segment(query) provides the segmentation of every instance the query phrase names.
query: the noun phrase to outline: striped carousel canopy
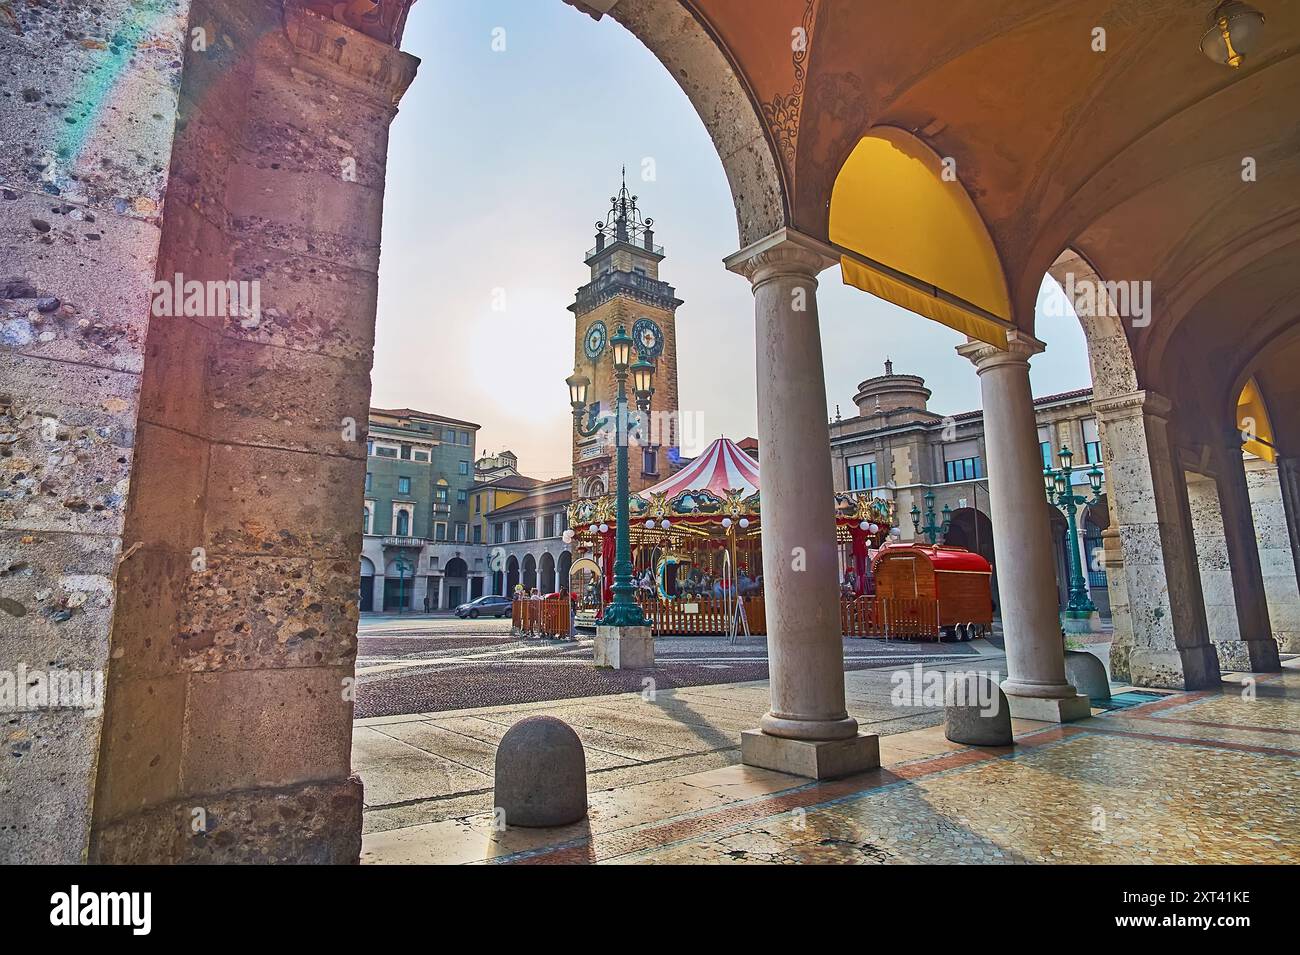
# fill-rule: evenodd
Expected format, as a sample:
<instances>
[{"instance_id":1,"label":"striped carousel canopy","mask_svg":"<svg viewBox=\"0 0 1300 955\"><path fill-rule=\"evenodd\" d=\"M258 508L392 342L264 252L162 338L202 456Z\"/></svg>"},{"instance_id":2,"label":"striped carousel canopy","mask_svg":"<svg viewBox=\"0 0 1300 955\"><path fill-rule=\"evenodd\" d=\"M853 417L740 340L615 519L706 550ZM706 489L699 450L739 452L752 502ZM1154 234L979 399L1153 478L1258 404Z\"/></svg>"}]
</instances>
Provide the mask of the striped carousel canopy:
<instances>
[{"instance_id":1,"label":"striped carousel canopy","mask_svg":"<svg viewBox=\"0 0 1300 955\"><path fill-rule=\"evenodd\" d=\"M649 501L652 495L662 493L670 501L683 492L707 490L720 498L728 491L739 490L742 499L757 493L759 489L759 464L735 443L726 437L721 437L711 443L705 451L686 466L666 479L639 492L640 496Z\"/></svg>"}]
</instances>

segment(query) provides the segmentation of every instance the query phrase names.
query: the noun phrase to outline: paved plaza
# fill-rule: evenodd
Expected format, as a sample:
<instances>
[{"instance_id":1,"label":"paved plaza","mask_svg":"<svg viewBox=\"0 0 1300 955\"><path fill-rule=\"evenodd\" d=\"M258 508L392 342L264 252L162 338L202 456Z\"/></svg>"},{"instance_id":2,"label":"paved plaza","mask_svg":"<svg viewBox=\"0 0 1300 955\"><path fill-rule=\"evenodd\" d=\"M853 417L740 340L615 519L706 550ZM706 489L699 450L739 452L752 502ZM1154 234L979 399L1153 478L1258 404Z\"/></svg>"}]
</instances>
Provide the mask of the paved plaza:
<instances>
[{"instance_id":1,"label":"paved plaza","mask_svg":"<svg viewBox=\"0 0 1300 955\"><path fill-rule=\"evenodd\" d=\"M941 708L897 705L890 699L897 664L845 673L849 710L867 731L880 734L882 768L843 780L819 783L739 764L739 732L755 725L768 705L767 681L731 682L618 694L357 720L352 764L367 786L362 862L537 862L764 863L1007 862L1127 863L1299 861L1300 809L1295 800L1300 750L1300 660L1290 659L1283 672L1244 686L1239 675L1227 674L1222 689L1197 692L1145 691L1137 703L1068 726L1015 720L1016 746L972 749L944 739ZM590 813L580 824L549 830L493 828L492 775L496 743L515 721L536 714L551 714L574 726L586 750ZM965 660L927 660L926 669L1000 671L1004 659L997 647L975 640Z\"/></svg>"}]
</instances>

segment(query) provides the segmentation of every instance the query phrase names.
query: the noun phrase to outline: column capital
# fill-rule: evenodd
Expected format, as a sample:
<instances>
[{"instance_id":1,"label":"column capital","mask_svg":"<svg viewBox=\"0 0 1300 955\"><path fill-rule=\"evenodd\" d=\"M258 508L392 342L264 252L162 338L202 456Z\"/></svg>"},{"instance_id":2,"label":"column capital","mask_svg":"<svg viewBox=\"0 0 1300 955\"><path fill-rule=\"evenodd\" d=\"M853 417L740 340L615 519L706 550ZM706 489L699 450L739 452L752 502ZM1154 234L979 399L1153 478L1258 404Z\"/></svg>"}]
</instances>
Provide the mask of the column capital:
<instances>
[{"instance_id":1,"label":"column capital","mask_svg":"<svg viewBox=\"0 0 1300 955\"><path fill-rule=\"evenodd\" d=\"M1029 358L1045 350L1045 344L1031 335L1018 329L1008 329L1007 334L1007 344L1006 348L971 339L956 348L957 353L971 361L979 373L994 367L1010 364L1021 364L1027 366Z\"/></svg>"},{"instance_id":2,"label":"column capital","mask_svg":"<svg viewBox=\"0 0 1300 955\"><path fill-rule=\"evenodd\" d=\"M1145 415L1167 420L1172 412L1172 404L1168 399L1156 392L1148 390L1139 390L1094 401L1094 409L1099 417L1106 422Z\"/></svg>"},{"instance_id":3,"label":"column capital","mask_svg":"<svg viewBox=\"0 0 1300 955\"><path fill-rule=\"evenodd\" d=\"M784 227L776 232L747 246L724 259L724 266L729 270L749 278L755 286L779 275L790 275L814 281L818 273L838 263L840 258L834 248L825 243L792 229Z\"/></svg>"}]
</instances>

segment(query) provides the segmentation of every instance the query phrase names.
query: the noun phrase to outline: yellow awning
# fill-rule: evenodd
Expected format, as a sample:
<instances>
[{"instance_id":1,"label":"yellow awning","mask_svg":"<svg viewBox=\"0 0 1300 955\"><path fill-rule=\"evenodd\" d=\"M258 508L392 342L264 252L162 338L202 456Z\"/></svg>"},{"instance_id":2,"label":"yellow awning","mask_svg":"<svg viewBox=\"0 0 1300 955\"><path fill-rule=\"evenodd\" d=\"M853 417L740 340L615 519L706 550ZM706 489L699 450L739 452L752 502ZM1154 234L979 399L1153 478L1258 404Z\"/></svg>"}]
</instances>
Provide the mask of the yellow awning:
<instances>
[{"instance_id":1,"label":"yellow awning","mask_svg":"<svg viewBox=\"0 0 1300 955\"><path fill-rule=\"evenodd\" d=\"M842 278L846 283L982 341L1005 348L1007 328L1012 327L1010 300L999 258L977 209L960 183L960 171L907 131L891 127L877 127L859 141L837 176L831 200L829 235L831 243L847 253L841 257Z\"/></svg>"},{"instance_id":2,"label":"yellow awning","mask_svg":"<svg viewBox=\"0 0 1300 955\"><path fill-rule=\"evenodd\" d=\"M1276 461L1276 452L1273 446L1274 434L1266 407L1256 382L1252 377L1244 386L1238 401L1237 410L1237 421L1243 435L1250 434L1259 440L1244 440L1243 450L1265 461L1272 462Z\"/></svg>"}]
</instances>

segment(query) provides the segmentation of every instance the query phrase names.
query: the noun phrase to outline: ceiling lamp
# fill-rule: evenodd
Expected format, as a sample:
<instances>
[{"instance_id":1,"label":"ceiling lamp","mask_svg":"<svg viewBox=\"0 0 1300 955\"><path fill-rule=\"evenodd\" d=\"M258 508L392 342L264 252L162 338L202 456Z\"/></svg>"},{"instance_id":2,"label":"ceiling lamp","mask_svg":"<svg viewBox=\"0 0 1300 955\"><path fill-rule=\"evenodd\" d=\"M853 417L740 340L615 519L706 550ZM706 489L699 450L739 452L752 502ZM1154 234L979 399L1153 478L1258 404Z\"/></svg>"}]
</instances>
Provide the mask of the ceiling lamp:
<instances>
[{"instance_id":1,"label":"ceiling lamp","mask_svg":"<svg viewBox=\"0 0 1300 955\"><path fill-rule=\"evenodd\" d=\"M1209 58L1217 63L1227 65L1235 69L1240 67L1245 57L1258 49L1262 37L1265 18L1261 12L1241 0L1222 0L1212 12L1207 22L1207 28L1200 42L1200 49Z\"/></svg>"}]
</instances>

